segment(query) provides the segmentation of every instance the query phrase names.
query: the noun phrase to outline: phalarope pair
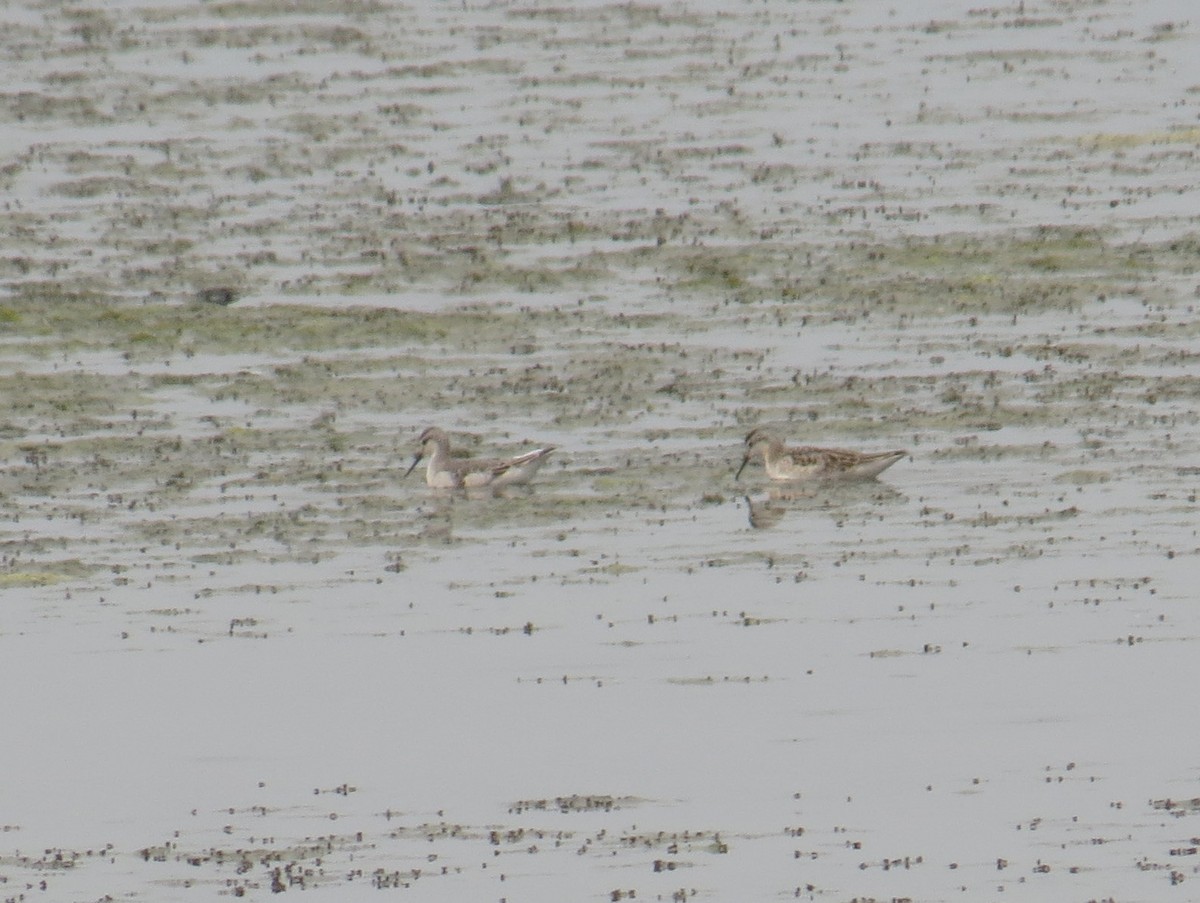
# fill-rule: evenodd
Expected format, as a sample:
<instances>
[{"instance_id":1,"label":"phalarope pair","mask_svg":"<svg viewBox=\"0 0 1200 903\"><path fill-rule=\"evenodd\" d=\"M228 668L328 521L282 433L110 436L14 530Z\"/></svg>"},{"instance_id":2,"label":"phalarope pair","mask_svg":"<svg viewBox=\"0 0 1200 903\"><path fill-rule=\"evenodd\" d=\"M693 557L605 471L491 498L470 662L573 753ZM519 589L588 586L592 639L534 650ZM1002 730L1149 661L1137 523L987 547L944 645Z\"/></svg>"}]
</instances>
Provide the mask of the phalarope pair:
<instances>
[{"instance_id":1,"label":"phalarope pair","mask_svg":"<svg viewBox=\"0 0 1200 903\"><path fill-rule=\"evenodd\" d=\"M870 480L908 454L905 450L865 453L849 450L812 447L790 447L759 427L747 434L743 460L735 475L735 481L753 458L762 458L766 475L776 481L797 482L813 480ZM526 483L534 476L555 446L545 446L512 458L500 459L457 459L451 457L449 438L443 430L430 426L419 438L420 447L405 476L412 472L423 458L428 458L425 483L432 488L462 488L499 487Z\"/></svg>"},{"instance_id":2,"label":"phalarope pair","mask_svg":"<svg viewBox=\"0 0 1200 903\"><path fill-rule=\"evenodd\" d=\"M901 450L867 453L850 450L813 447L786 447L782 441L760 428L755 428L745 438L746 451L742 463L735 476L735 481L751 460L757 457L762 459L766 476L777 481L797 482L809 480L860 480L871 479L907 455L907 451Z\"/></svg>"},{"instance_id":3,"label":"phalarope pair","mask_svg":"<svg viewBox=\"0 0 1200 903\"><path fill-rule=\"evenodd\" d=\"M444 431L436 427L430 427L421 434L419 449L405 476L412 472L423 458L427 456L426 482L429 487L447 489L489 487L499 487L526 483L533 477L555 446L546 446L512 458L502 459L457 459L451 457L449 438Z\"/></svg>"}]
</instances>

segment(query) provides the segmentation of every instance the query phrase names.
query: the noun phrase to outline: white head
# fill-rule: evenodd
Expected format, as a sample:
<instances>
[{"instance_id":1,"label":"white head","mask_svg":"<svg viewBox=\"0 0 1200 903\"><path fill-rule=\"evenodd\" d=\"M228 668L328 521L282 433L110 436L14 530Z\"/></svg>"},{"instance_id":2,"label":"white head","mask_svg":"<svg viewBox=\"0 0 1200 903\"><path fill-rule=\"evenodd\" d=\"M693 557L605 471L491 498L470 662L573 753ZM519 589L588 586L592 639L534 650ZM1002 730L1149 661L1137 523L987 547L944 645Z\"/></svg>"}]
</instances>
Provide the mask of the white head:
<instances>
[{"instance_id":1,"label":"white head","mask_svg":"<svg viewBox=\"0 0 1200 903\"><path fill-rule=\"evenodd\" d=\"M412 472L427 453L432 454L440 447L448 447L449 441L445 432L438 427L429 427L423 431L419 439L419 447L412 463L404 475L406 477Z\"/></svg>"},{"instance_id":2,"label":"white head","mask_svg":"<svg viewBox=\"0 0 1200 903\"><path fill-rule=\"evenodd\" d=\"M736 481L747 464L755 457L764 455L767 449L774 444L779 443L776 439L760 428L755 428L745 437L745 452L742 463L735 475Z\"/></svg>"}]
</instances>

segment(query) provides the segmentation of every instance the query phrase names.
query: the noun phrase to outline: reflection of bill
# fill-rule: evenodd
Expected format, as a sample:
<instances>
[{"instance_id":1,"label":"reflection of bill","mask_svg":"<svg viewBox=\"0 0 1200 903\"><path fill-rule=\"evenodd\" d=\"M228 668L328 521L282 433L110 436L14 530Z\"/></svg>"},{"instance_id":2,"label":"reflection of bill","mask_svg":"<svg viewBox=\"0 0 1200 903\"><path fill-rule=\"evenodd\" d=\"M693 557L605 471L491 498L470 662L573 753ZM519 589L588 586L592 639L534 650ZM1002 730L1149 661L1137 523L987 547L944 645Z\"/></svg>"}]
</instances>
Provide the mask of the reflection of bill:
<instances>
[{"instance_id":1,"label":"reflection of bill","mask_svg":"<svg viewBox=\"0 0 1200 903\"><path fill-rule=\"evenodd\" d=\"M786 511L785 507L771 504L770 496L756 500L744 495L748 510L748 518L750 526L755 529L765 529L775 526L783 517Z\"/></svg>"}]
</instances>

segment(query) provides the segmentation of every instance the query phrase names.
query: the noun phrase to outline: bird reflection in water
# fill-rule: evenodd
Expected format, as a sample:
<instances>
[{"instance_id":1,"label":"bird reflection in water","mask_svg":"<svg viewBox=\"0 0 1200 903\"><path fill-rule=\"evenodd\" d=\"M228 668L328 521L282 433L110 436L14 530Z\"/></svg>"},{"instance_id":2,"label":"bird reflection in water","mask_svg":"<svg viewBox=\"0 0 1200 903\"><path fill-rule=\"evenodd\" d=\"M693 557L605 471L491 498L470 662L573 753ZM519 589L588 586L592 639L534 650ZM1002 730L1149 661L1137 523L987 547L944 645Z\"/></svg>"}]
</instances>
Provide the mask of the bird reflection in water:
<instances>
[{"instance_id":1,"label":"bird reflection in water","mask_svg":"<svg viewBox=\"0 0 1200 903\"><path fill-rule=\"evenodd\" d=\"M840 485L835 491L829 488L809 485L802 488L785 487L772 487L764 493L754 496L747 495L741 496L746 505L750 527L757 530L774 528L789 512L814 513L825 513L837 520L843 519L851 510L864 504L875 505L891 504L903 500L904 494L889 486L880 484L853 486Z\"/></svg>"}]
</instances>

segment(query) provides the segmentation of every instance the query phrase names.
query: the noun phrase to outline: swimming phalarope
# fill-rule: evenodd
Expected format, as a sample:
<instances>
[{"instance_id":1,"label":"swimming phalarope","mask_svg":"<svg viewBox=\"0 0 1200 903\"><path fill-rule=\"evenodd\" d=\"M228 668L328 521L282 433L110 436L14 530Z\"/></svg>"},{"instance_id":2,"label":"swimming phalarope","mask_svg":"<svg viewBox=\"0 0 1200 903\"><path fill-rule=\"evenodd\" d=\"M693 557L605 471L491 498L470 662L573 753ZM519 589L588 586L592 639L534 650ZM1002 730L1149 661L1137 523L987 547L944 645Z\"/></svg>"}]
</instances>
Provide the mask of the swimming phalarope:
<instances>
[{"instance_id":1,"label":"swimming phalarope","mask_svg":"<svg viewBox=\"0 0 1200 903\"><path fill-rule=\"evenodd\" d=\"M862 453L850 450L810 447L787 447L779 440L760 428L756 428L747 435L745 442L746 450L742 463L735 476L735 481L752 458L761 456L767 476L774 480L794 482L806 480L854 480L871 479L908 454L903 450L869 453Z\"/></svg>"},{"instance_id":2,"label":"swimming phalarope","mask_svg":"<svg viewBox=\"0 0 1200 903\"><path fill-rule=\"evenodd\" d=\"M451 457L449 438L444 431L436 427L429 427L421 435L419 449L405 476L412 472L423 457L428 457L426 472L426 485L435 488L454 488L497 487L529 482L555 446L546 446L509 459L459 459Z\"/></svg>"}]
</instances>

